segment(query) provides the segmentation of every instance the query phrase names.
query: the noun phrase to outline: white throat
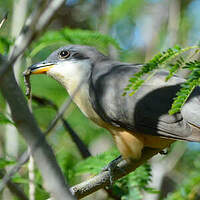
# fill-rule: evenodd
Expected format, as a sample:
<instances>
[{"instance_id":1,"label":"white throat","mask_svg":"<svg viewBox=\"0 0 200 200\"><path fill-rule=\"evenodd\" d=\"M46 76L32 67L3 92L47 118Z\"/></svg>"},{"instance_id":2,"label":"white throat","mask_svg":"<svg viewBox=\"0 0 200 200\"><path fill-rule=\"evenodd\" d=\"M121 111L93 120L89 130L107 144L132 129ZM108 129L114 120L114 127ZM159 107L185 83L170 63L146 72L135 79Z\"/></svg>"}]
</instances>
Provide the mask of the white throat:
<instances>
[{"instance_id":1,"label":"white throat","mask_svg":"<svg viewBox=\"0 0 200 200\"><path fill-rule=\"evenodd\" d=\"M83 60L79 61L65 61L58 64L53 67L46 73L55 79L59 82L66 88L68 92L71 97L73 96L73 100L84 114L85 115L91 119L96 122L100 120L98 116L94 110L90 102L89 91L89 84L88 86L89 80L88 82L91 72L91 65L89 61L90 60ZM80 87L78 90L76 88Z\"/></svg>"},{"instance_id":2,"label":"white throat","mask_svg":"<svg viewBox=\"0 0 200 200\"><path fill-rule=\"evenodd\" d=\"M73 93L76 89L81 83L82 82L86 82L87 79L88 81L91 71L91 65L89 61L90 60L85 60L75 61L71 60L73 61L64 61L57 64L52 68L48 71L48 75L49 75L55 79L59 82L66 88L70 95L74 94Z\"/></svg>"}]
</instances>

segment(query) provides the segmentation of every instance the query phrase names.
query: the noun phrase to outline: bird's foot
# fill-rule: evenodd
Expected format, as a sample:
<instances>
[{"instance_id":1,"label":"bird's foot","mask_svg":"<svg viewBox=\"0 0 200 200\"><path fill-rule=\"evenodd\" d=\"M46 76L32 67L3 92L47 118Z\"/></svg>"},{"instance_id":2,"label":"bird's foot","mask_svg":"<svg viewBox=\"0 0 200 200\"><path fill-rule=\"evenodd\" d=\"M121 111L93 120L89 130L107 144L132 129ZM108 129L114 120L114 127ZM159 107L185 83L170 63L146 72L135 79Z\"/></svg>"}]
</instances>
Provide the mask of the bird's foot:
<instances>
[{"instance_id":1,"label":"bird's foot","mask_svg":"<svg viewBox=\"0 0 200 200\"><path fill-rule=\"evenodd\" d=\"M113 185L114 181L114 171L120 167L116 166L123 160L122 156L120 156L118 157L112 161L105 167L104 167L102 171L107 171L109 172L110 182L110 186Z\"/></svg>"}]
</instances>

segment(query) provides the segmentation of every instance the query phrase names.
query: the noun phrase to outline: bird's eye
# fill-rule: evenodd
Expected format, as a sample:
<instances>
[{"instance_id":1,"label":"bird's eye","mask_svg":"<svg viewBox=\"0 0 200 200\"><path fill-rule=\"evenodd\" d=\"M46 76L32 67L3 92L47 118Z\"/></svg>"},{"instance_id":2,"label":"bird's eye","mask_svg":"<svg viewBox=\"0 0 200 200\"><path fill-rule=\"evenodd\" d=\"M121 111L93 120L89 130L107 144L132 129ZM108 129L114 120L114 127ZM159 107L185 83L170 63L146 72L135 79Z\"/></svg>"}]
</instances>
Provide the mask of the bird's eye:
<instances>
[{"instance_id":1,"label":"bird's eye","mask_svg":"<svg viewBox=\"0 0 200 200\"><path fill-rule=\"evenodd\" d=\"M69 57L70 55L69 51L65 50L63 50L59 53L59 57L63 59Z\"/></svg>"}]
</instances>

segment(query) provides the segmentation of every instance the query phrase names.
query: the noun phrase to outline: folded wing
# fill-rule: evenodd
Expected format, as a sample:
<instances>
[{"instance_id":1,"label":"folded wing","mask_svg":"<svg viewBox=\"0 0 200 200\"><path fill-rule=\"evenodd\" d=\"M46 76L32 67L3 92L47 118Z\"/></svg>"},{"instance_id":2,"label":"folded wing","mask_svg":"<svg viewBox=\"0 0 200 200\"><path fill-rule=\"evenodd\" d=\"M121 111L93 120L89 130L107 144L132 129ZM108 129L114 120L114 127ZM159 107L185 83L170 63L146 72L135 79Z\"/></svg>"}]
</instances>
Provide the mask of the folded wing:
<instances>
[{"instance_id":1,"label":"folded wing","mask_svg":"<svg viewBox=\"0 0 200 200\"><path fill-rule=\"evenodd\" d=\"M110 65L107 62L107 67L105 64L94 66L92 75L91 76L91 83L90 94L93 100L93 106L97 113L106 121L110 123L114 126L122 127L131 131L177 139L195 141L200 141L200 89L196 88L180 113L173 115L169 115L168 112L171 106L176 93L180 88L180 84L184 82L184 79L174 76L167 82L165 80L167 73L163 71L159 72L150 80L145 83L134 95L130 96L131 95L122 96L124 89L127 85L130 77L139 70L140 65L135 65L116 63ZM194 136L192 128L190 124L192 124L199 129L199 133L196 131Z\"/></svg>"}]
</instances>

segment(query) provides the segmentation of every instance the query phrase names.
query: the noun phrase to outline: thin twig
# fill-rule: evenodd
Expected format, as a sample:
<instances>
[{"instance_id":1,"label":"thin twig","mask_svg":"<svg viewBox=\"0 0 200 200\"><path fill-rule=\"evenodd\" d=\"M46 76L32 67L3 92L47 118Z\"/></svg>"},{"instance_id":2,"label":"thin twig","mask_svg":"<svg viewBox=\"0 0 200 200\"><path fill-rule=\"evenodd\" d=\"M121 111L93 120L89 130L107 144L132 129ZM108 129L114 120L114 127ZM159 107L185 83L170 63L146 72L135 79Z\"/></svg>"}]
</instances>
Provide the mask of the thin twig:
<instances>
[{"instance_id":1,"label":"thin twig","mask_svg":"<svg viewBox=\"0 0 200 200\"><path fill-rule=\"evenodd\" d=\"M61 118L64 128L68 131L71 138L74 142L83 158L87 158L91 156L91 154L86 146L75 131L72 128L68 122L63 118L63 114L61 117ZM56 104L55 104L51 101L50 100L43 97L40 97L33 95L33 100L39 104L43 106L49 106L58 112L58 109Z\"/></svg>"},{"instance_id":2,"label":"thin twig","mask_svg":"<svg viewBox=\"0 0 200 200\"><path fill-rule=\"evenodd\" d=\"M8 15L8 12L6 12L3 18L0 23L0 28L1 28L7 19Z\"/></svg>"},{"instance_id":3,"label":"thin twig","mask_svg":"<svg viewBox=\"0 0 200 200\"><path fill-rule=\"evenodd\" d=\"M15 173L17 173L24 164L28 162L30 155L30 151L25 151L19 158L17 164L12 167L4 176L0 183L0 191L2 191L4 187L5 187L7 183ZM66 110L67 110L70 105L72 101L72 99L75 95L78 90L77 88L72 96L72 98L69 97L63 104L59 110L58 113L54 119L53 119L45 132L45 135L48 135L51 131L56 125L58 121L63 115Z\"/></svg>"},{"instance_id":4,"label":"thin twig","mask_svg":"<svg viewBox=\"0 0 200 200\"><path fill-rule=\"evenodd\" d=\"M5 66L5 62L1 67L0 74L0 79L8 69L16 60L19 56L23 54L25 50L30 44L47 26L51 20L55 12L61 7L64 2L67 2L64 0L52 0L50 3L46 0L39 0L37 5L34 11L30 17L26 20L25 25L20 34L17 38L13 47L12 51L9 56L9 61Z\"/></svg>"},{"instance_id":5,"label":"thin twig","mask_svg":"<svg viewBox=\"0 0 200 200\"><path fill-rule=\"evenodd\" d=\"M25 193L23 191L18 185L10 181L8 181L7 186L12 193L17 197L19 198L17 199L24 200L29 200Z\"/></svg>"},{"instance_id":6,"label":"thin twig","mask_svg":"<svg viewBox=\"0 0 200 200\"><path fill-rule=\"evenodd\" d=\"M87 158L91 156L91 154L83 142L78 135L71 127L67 121L62 117L61 119L66 130L69 132L72 139L76 145L83 158Z\"/></svg>"},{"instance_id":7,"label":"thin twig","mask_svg":"<svg viewBox=\"0 0 200 200\"><path fill-rule=\"evenodd\" d=\"M54 154L51 148L46 141L44 136L40 130L33 116L28 108L27 104L22 92L17 83L11 66L9 66L4 75L0 79L0 88L1 92L8 103L10 107L12 118L18 130L22 135L31 149L31 153L33 156L38 168L39 169L44 180L44 186L47 192L51 194L59 200L70 199L74 199L71 194L68 190L68 186L63 175L61 170L58 165ZM8 66L8 62L7 58L0 57L0 66L3 67Z\"/></svg>"},{"instance_id":8,"label":"thin twig","mask_svg":"<svg viewBox=\"0 0 200 200\"><path fill-rule=\"evenodd\" d=\"M29 199L31 200L35 200L35 180L34 165L34 160L32 156L30 156L28 166L29 186Z\"/></svg>"},{"instance_id":9,"label":"thin twig","mask_svg":"<svg viewBox=\"0 0 200 200\"><path fill-rule=\"evenodd\" d=\"M4 58L0 55L0 90L10 107L11 112L13 120L15 123L16 127L22 135L31 149L31 153L39 169L44 180L44 185L47 191L55 197L60 200L69 199L74 199L69 191L64 177L58 165L54 154L51 148L46 141L44 136L41 132L33 116L28 108L27 104L22 92L17 83L13 72L12 67L14 63L20 55L24 53L25 50L30 44L37 35L45 28L56 11L62 4L66 0L53 0L45 7L38 7L38 10L35 11L36 15L31 19L29 24L34 26L25 26L22 32L16 41L12 52L9 57ZM48 2L46 1L40 0L37 5L42 2ZM38 21L42 16L42 24ZM35 28L40 24L39 29Z\"/></svg>"},{"instance_id":10,"label":"thin twig","mask_svg":"<svg viewBox=\"0 0 200 200\"><path fill-rule=\"evenodd\" d=\"M0 191L4 190L3 189L11 178L12 178L13 175L18 172L25 163L27 163L28 159L29 161L30 151L25 151L19 158L17 164L10 169L4 176L1 180L0 185Z\"/></svg>"},{"instance_id":11,"label":"thin twig","mask_svg":"<svg viewBox=\"0 0 200 200\"><path fill-rule=\"evenodd\" d=\"M83 158L85 159L91 156L92 156L88 149L77 133L73 130L68 122L62 116L61 119L63 123L64 128L66 129L77 147L82 157ZM57 105L50 100L42 97L40 97L33 95L33 100L37 102L39 104L43 106L49 106L55 110L58 111ZM120 200L121 198L115 194L113 192L111 188L104 188L105 192L107 193L109 197L114 198L116 200Z\"/></svg>"},{"instance_id":12,"label":"thin twig","mask_svg":"<svg viewBox=\"0 0 200 200\"><path fill-rule=\"evenodd\" d=\"M67 120L64 119L62 115L61 119L64 127L71 137L71 138L74 142L80 153L82 157L83 158L85 159L91 156L92 156L90 152L84 143L79 136L73 129L67 121ZM40 97L33 95L33 100L37 102L39 104L43 106L49 106L55 110L58 111L57 105L48 99ZM108 196L116 200L120 200L121 198L115 194L113 192L111 188L104 188L104 189Z\"/></svg>"},{"instance_id":13,"label":"thin twig","mask_svg":"<svg viewBox=\"0 0 200 200\"><path fill-rule=\"evenodd\" d=\"M67 110L70 105L71 104L74 97L79 90L81 86L83 83L83 81L81 81L81 82L77 87L76 89L71 96L70 98L70 95L66 102L62 105L57 114L55 118L53 119L45 132L45 134L49 133L55 126L59 119L61 119L61 118L66 110Z\"/></svg>"},{"instance_id":14,"label":"thin twig","mask_svg":"<svg viewBox=\"0 0 200 200\"><path fill-rule=\"evenodd\" d=\"M28 200L28 198L22 189L15 183L13 183L10 179L7 183L7 186L10 191L17 197L21 200ZM4 170L0 170L0 178L2 178L5 172Z\"/></svg>"}]
</instances>

